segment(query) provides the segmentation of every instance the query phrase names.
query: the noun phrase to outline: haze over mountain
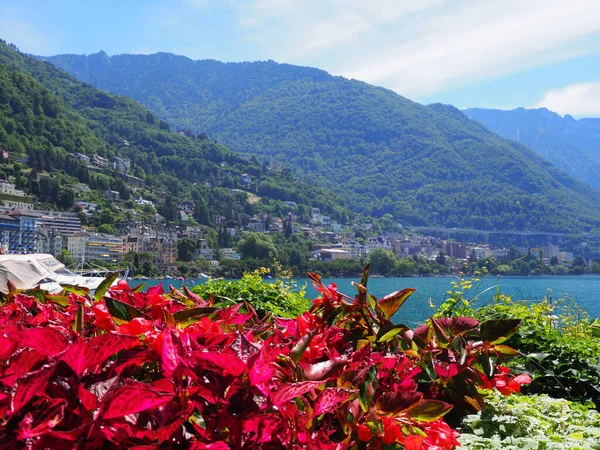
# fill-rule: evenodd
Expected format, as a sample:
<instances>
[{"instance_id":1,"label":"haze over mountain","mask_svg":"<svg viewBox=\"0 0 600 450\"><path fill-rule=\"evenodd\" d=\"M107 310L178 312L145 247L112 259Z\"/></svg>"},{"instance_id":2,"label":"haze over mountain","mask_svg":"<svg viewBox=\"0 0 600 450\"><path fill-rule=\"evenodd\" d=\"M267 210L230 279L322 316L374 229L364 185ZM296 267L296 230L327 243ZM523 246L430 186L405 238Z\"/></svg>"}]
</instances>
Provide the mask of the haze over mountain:
<instances>
[{"instance_id":1,"label":"haze over mountain","mask_svg":"<svg viewBox=\"0 0 600 450\"><path fill-rule=\"evenodd\" d=\"M478 121L494 132L506 138L522 143L535 151L569 174L595 188L600 189L600 118L583 118L578 120L569 115L562 116L545 108L537 109L528 109L520 108L512 110L500 110L492 109L472 108L463 111L466 115Z\"/></svg>"},{"instance_id":2,"label":"haze over mountain","mask_svg":"<svg viewBox=\"0 0 600 450\"><path fill-rule=\"evenodd\" d=\"M600 193L575 180L523 145L503 139L451 106L441 105L422 106L388 90L357 81L332 76L321 70L272 62L224 63L212 60L197 61L170 54L108 56L102 52L90 56L63 55L45 58L79 78L109 91L133 97L174 126L203 132L236 150L283 162L298 172L344 196L355 210L372 215L393 214L400 222L416 225L465 226L479 229L583 231L600 227Z\"/></svg>"},{"instance_id":3,"label":"haze over mountain","mask_svg":"<svg viewBox=\"0 0 600 450\"><path fill-rule=\"evenodd\" d=\"M166 190L166 198L158 202L159 210L168 219L178 211L176 204L183 199L195 202L195 218L201 223L211 223L216 215L222 214L227 220L238 221L242 211L257 212L264 208L282 208L285 200L295 201L310 215L311 206L319 207L336 218L347 217L350 213L339 197L328 190L298 181L291 173L270 170L255 159L235 153L203 136L186 137L169 130L169 125L130 98L112 95L89 86L50 64L28 57L0 40L0 148L7 149L12 159L20 159L40 173L50 174L41 181L53 180L53 189L75 191L77 180L99 190L129 191L118 173L108 169L94 172L72 155L76 152L110 158L116 155L129 157L132 162L132 173L145 184L150 196L157 190ZM260 195L264 201L251 203L245 192L232 192L231 188L237 188L243 173L251 180L243 185L244 190ZM45 201L70 208L73 202L63 205L54 199ZM49 196L50 192L40 188L40 199Z\"/></svg>"}]
</instances>

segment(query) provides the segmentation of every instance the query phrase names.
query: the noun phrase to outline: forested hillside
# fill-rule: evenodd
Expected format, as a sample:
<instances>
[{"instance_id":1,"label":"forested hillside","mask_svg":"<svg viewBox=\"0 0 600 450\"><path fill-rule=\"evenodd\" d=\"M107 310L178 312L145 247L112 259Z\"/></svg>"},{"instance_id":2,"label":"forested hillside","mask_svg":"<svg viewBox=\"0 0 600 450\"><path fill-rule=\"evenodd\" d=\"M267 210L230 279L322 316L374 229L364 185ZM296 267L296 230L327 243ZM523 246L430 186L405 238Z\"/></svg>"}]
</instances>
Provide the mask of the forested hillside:
<instances>
[{"instance_id":1,"label":"forested hillside","mask_svg":"<svg viewBox=\"0 0 600 450\"><path fill-rule=\"evenodd\" d=\"M488 229L577 231L595 229L600 225L600 193L578 182L524 146L504 140L452 107L442 105L422 106L388 90L357 81L332 76L321 70L267 62L225 64L215 61L196 61L168 54L108 56L102 52L91 56L62 55L46 59L79 77L109 91L133 97L174 126L205 133L236 150L279 161L318 184L332 188L345 197L352 208L363 213L378 216L388 213L405 224Z\"/></svg>"},{"instance_id":2,"label":"forested hillside","mask_svg":"<svg viewBox=\"0 0 600 450\"><path fill-rule=\"evenodd\" d=\"M159 210L169 219L175 214L174 204L187 198L195 203L196 219L201 223L209 223L220 213L229 220L239 221L242 214L248 217L262 210L284 210L284 201L296 202L297 213L310 216L310 206L318 207L335 218L346 220L349 212L337 196L328 191L297 180L289 171L274 170L256 159L234 153L203 135L189 134L184 136L170 130L170 125L129 98L108 94L79 81L50 64L33 59L0 41L0 148L5 148L11 157L34 169L34 174L47 174L40 181L74 190L76 181L86 183L93 189L115 189L122 193L129 190L122 178L105 170L100 173L88 170L88 166L73 157L74 152L111 158L116 155L129 157L132 162L132 175L142 180L150 191L162 190L167 193ZM34 194L60 207L57 186L54 198L38 186ZM3 175L15 175L18 182L23 176L11 173ZM256 196L263 197L263 201L256 203ZM250 194L255 194L254 201L250 202Z\"/></svg>"},{"instance_id":3,"label":"forested hillside","mask_svg":"<svg viewBox=\"0 0 600 450\"><path fill-rule=\"evenodd\" d=\"M472 108L464 111L466 115L481 123L494 132L508 139L517 141L529 147L575 178L595 188L600 189L600 137L600 119L586 118L577 120L568 115L563 117L544 108L538 109L528 109L520 108L512 110L499 110Z\"/></svg>"}]
</instances>

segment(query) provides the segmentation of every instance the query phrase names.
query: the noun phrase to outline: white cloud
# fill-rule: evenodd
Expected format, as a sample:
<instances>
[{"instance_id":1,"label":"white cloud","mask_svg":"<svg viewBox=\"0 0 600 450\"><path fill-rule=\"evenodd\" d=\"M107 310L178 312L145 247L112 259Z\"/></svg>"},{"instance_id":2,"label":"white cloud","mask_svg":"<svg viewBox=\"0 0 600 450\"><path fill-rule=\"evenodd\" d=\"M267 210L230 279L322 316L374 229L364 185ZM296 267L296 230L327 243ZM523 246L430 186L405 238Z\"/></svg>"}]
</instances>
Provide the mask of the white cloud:
<instances>
[{"instance_id":1,"label":"white cloud","mask_svg":"<svg viewBox=\"0 0 600 450\"><path fill-rule=\"evenodd\" d=\"M561 115L568 114L575 116L600 116L600 82L590 82L588 83L582 83L574 84L561 88L552 90L545 93L542 99L535 107L537 108L544 107Z\"/></svg>"},{"instance_id":2,"label":"white cloud","mask_svg":"<svg viewBox=\"0 0 600 450\"><path fill-rule=\"evenodd\" d=\"M468 84L473 81L499 76L597 51L593 46L584 45L587 38L600 35L600 2L596 0L485 0L465 0L458 2L443 0L255 0L249 1L239 0L234 3L242 30L255 37L253 43L264 42L261 52L270 58L303 65L316 65L334 73L386 86L406 95L416 97Z\"/></svg>"},{"instance_id":3,"label":"white cloud","mask_svg":"<svg viewBox=\"0 0 600 450\"><path fill-rule=\"evenodd\" d=\"M0 37L10 43L14 43L22 52L46 56L52 54L56 49L51 39L43 35L32 25L23 19L16 8L6 7L0 7Z\"/></svg>"}]
</instances>

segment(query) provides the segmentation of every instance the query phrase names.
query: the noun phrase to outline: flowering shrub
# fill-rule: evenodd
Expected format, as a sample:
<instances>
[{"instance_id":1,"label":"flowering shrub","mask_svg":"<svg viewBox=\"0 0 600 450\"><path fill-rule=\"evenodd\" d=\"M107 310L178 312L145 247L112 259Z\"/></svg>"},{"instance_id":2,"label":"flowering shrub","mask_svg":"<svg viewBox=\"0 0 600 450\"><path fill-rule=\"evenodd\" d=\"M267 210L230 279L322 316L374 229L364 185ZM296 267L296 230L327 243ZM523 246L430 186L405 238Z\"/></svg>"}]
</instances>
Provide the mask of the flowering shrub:
<instances>
[{"instance_id":1,"label":"flowering shrub","mask_svg":"<svg viewBox=\"0 0 600 450\"><path fill-rule=\"evenodd\" d=\"M188 290L164 293L159 286L142 293L123 282L108 288L116 275L104 281L93 297L84 289L66 286L62 295L49 295L41 290L19 291L12 288L0 309L0 448L97 448L282 449L378 449L387 448L426 449L452 449L458 445L457 436L442 417L452 409L478 411L484 403L478 388L515 386L524 381L497 367L494 361L514 352L502 344L514 331L519 321L507 320L480 323L470 318L435 319L414 331L389 320L414 290L406 288L378 300L367 293L367 270L353 300L341 294L333 284L325 288L318 275L310 274L321 295L309 310L294 319L259 317L248 302L221 309Z\"/></svg>"}]
</instances>

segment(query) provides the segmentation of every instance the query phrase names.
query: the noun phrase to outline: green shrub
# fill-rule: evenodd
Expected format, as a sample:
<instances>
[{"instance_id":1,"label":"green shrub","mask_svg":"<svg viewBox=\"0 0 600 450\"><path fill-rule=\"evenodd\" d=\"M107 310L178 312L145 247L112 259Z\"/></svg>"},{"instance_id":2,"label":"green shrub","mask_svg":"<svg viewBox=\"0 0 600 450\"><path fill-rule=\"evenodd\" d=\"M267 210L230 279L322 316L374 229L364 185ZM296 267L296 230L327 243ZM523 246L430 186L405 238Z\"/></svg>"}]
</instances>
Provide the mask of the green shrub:
<instances>
[{"instance_id":1,"label":"green shrub","mask_svg":"<svg viewBox=\"0 0 600 450\"><path fill-rule=\"evenodd\" d=\"M519 351L521 356L511 361L510 366L518 371L529 373L534 380L523 392L530 393L543 393L559 398L582 402L591 401L600 406L600 325L596 322L591 322L586 312L579 307L574 300L567 298L553 300L546 298L540 302L516 301L497 290L492 303L480 305L482 294L489 292L493 287L479 293L480 278L462 278L456 282L452 282L452 289L448 292L445 300L436 310L435 317L471 316L481 320L506 319L521 319L521 324L518 331L506 344Z\"/></svg>"},{"instance_id":2,"label":"green shrub","mask_svg":"<svg viewBox=\"0 0 600 450\"><path fill-rule=\"evenodd\" d=\"M597 328L595 323L590 322L585 312L581 310L572 299L561 299L553 301L546 299L541 302L528 304L514 301L509 297L498 294L492 304L474 310L474 316L479 318L494 319L516 318L522 320L518 333L509 340L508 344L520 352L522 356L512 361L512 367L530 373L533 380L527 391L531 393L545 393L555 397L561 397L582 402L591 401L600 406L600 340L596 335Z\"/></svg>"},{"instance_id":3,"label":"green shrub","mask_svg":"<svg viewBox=\"0 0 600 450\"><path fill-rule=\"evenodd\" d=\"M193 288L193 292L206 299L212 294L217 306L227 306L244 301L248 301L261 317L270 313L282 317L295 317L307 310L310 302L305 298L305 292L303 287L299 292L295 292L296 285L288 279L278 279L272 282L267 282L263 280L262 276L268 273L268 269L260 269L250 273L246 273L238 280L209 279L206 283Z\"/></svg>"},{"instance_id":4,"label":"green shrub","mask_svg":"<svg viewBox=\"0 0 600 450\"><path fill-rule=\"evenodd\" d=\"M513 395L505 397L495 394L488 402L482 411L475 415L469 415L464 419L459 441L463 447L472 450L493 450L554 449L558 450L569 449L600 449L600 413L584 405L550 397L546 395L533 396Z\"/></svg>"}]
</instances>

